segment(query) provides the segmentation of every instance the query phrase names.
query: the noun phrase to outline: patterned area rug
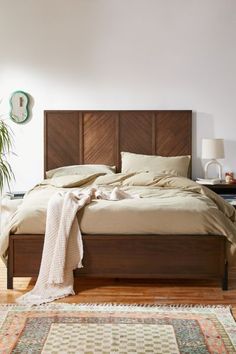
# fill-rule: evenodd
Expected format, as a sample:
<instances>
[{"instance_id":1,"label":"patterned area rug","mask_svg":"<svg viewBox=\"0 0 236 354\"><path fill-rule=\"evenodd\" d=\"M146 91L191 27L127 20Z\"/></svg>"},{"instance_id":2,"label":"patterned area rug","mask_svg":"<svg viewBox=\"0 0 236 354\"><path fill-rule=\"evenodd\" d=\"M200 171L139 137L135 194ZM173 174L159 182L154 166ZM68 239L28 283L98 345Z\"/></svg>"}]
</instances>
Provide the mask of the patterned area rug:
<instances>
[{"instance_id":1,"label":"patterned area rug","mask_svg":"<svg viewBox=\"0 0 236 354\"><path fill-rule=\"evenodd\" d=\"M89 354L94 353L98 354L119 353L156 353L160 354L191 353L236 353L236 325L229 307L187 307L153 306L99 305L51 304L31 308L18 305L0 305L0 353L48 353L52 354L61 353L84 353Z\"/></svg>"}]
</instances>

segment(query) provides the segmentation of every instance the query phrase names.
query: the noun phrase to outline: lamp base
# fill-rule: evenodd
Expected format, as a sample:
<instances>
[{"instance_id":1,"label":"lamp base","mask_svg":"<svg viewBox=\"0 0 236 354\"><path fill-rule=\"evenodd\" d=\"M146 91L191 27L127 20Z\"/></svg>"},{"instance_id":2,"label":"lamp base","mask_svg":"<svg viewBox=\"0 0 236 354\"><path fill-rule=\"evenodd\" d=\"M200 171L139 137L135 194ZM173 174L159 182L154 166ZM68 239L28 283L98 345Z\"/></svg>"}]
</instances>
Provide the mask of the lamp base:
<instances>
[{"instance_id":1,"label":"lamp base","mask_svg":"<svg viewBox=\"0 0 236 354\"><path fill-rule=\"evenodd\" d=\"M209 179L208 174L209 166L213 165L217 165L218 169L218 177L221 181L222 179L222 165L215 159L213 159L211 160L205 164L204 171L205 175L205 179Z\"/></svg>"}]
</instances>

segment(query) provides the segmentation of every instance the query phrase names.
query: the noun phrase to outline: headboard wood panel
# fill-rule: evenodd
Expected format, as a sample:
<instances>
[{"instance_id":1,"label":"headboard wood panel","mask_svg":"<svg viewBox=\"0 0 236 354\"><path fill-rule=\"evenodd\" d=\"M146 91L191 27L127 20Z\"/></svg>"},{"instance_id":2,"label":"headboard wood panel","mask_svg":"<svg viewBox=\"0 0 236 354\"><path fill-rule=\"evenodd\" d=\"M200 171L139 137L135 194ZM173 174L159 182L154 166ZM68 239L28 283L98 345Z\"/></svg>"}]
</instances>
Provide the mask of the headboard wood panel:
<instances>
[{"instance_id":1,"label":"headboard wood panel","mask_svg":"<svg viewBox=\"0 0 236 354\"><path fill-rule=\"evenodd\" d=\"M191 112L187 111L157 111L156 114L156 145L155 154L163 156L172 156L191 155L192 135L192 127Z\"/></svg>"},{"instance_id":2,"label":"headboard wood panel","mask_svg":"<svg viewBox=\"0 0 236 354\"><path fill-rule=\"evenodd\" d=\"M45 171L62 166L77 164L104 164L117 166L117 170L120 171L120 151L126 151L144 154L153 154L165 156L172 156L191 155L192 151L192 111L188 110L180 111L161 110L157 111L152 110L140 111L54 111L45 111L45 137L44 146L45 154L44 158L45 166Z\"/></svg>"},{"instance_id":3,"label":"headboard wood panel","mask_svg":"<svg viewBox=\"0 0 236 354\"><path fill-rule=\"evenodd\" d=\"M83 163L88 164L102 164L113 165L117 158L117 134L116 136L118 117L118 112L86 112L82 114L83 130Z\"/></svg>"},{"instance_id":4,"label":"headboard wood panel","mask_svg":"<svg viewBox=\"0 0 236 354\"><path fill-rule=\"evenodd\" d=\"M155 154L155 144L154 140L155 138L155 134L153 134L155 125L155 114L152 112L141 112L137 111L135 112L120 112L119 128L119 132L120 144L119 142L120 151L125 151L143 154Z\"/></svg>"}]
</instances>

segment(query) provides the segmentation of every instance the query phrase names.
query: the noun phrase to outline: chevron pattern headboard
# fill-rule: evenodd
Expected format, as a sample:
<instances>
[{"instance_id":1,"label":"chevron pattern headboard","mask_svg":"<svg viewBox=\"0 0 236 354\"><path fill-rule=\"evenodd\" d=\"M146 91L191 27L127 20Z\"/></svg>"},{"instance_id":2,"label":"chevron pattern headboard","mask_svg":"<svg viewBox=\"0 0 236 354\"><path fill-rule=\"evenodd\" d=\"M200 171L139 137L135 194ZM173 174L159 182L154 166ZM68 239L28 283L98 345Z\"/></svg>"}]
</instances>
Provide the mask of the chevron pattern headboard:
<instances>
[{"instance_id":1,"label":"chevron pattern headboard","mask_svg":"<svg viewBox=\"0 0 236 354\"><path fill-rule=\"evenodd\" d=\"M120 169L120 152L125 151L144 154L152 154L166 156L192 155L192 111L187 110L179 111L170 110L122 111L57 111L51 110L44 112L45 116L44 158L44 162L45 171L51 169L67 165L82 164L104 164L117 166L118 172Z\"/></svg>"}]
</instances>

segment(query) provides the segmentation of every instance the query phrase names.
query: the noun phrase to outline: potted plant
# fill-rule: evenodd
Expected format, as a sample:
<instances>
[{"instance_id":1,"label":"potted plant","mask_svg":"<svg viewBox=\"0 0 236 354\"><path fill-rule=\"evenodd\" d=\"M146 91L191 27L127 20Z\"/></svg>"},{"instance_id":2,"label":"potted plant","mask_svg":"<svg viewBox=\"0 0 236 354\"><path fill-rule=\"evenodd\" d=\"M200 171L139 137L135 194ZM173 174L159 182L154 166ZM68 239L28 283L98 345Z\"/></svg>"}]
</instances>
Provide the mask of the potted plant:
<instances>
[{"instance_id":1,"label":"potted plant","mask_svg":"<svg viewBox=\"0 0 236 354\"><path fill-rule=\"evenodd\" d=\"M10 127L6 124L4 120L0 119L0 195L2 192L3 188L6 183L9 188L10 188L10 181L14 178L14 174L10 165L8 161L7 160L8 157L11 152L12 144L12 133Z\"/></svg>"}]
</instances>

